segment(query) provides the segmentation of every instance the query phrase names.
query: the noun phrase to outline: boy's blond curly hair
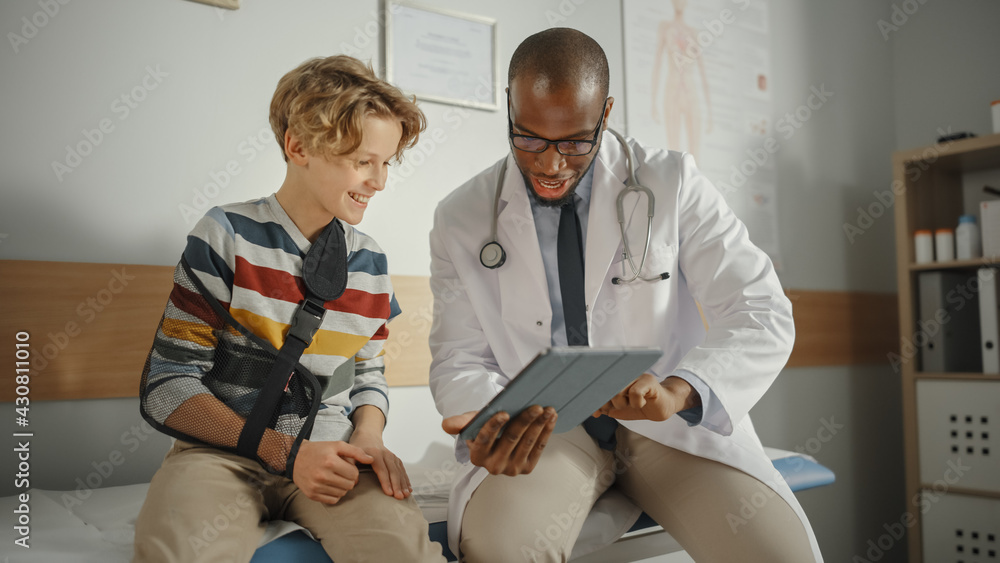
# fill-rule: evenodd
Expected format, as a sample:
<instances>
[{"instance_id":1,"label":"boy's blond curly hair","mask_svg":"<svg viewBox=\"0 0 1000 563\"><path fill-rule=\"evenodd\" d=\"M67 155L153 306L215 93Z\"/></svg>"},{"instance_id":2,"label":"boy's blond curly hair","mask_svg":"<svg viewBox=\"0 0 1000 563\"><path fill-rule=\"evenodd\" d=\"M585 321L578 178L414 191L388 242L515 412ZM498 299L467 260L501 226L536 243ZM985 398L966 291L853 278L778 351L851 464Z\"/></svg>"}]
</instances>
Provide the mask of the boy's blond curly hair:
<instances>
[{"instance_id":1,"label":"boy's blond curly hair","mask_svg":"<svg viewBox=\"0 0 1000 563\"><path fill-rule=\"evenodd\" d=\"M413 99L408 98L397 88L377 77L371 66L349 56L338 55L322 58L309 59L285 75L279 81L270 106L270 124L286 162L289 158L284 152L285 132L289 131L301 141L308 152L325 158L348 154L357 149L362 140L362 121L368 116L398 119L402 125L402 136L394 156L397 162L404 150L416 144L419 134L426 126L425 117Z\"/></svg>"}]
</instances>

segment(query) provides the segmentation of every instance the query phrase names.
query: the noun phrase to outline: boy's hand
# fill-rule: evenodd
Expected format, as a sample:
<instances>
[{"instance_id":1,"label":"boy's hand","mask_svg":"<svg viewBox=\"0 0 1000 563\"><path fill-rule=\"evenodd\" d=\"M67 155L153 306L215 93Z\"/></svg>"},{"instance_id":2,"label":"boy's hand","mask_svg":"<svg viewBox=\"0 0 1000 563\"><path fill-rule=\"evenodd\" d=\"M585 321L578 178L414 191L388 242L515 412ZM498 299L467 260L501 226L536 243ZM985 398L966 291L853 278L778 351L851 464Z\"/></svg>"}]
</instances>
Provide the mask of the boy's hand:
<instances>
[{"instance_id":1,"label":"boy's hand","mask_svg":"<svg viewBox=\"0 0 1000 563\"><path fill-rule=\"evenodd\" d=\"M303 440L298 451L293 470L293 481L309 499L331 505L335 504L357 484L359 472L355 464L359 462L363 464L373 463L374 459L360 448L344 442L315 442Z\"/></svg>"},{"instance_id":2,"label":"boy's hand","mask_svg":"<svg viewBox=\"0 0 1000 563\"><path fill-rule=\"evenodd\" d=\"M403 464L399 458L384 446L380 433L363 432L359 429L354 432L350 440L351 444L361 449L373 459L370 464L379 480L385 494L401 500L409 497L412 492L412 488Z\"/></svg>"},{"instance_id":3,"label":"boy's hand","mask_svg":"<svg viewBox=\"0 0 1000 563\"><path fill-rule=\"evenodd\" d=\"M620 420L640 420L663 421L680 411L700 405L700 398L689 383L678 377L668 377L662 384L651 374L646 373L642 375L593 414L594 417L604 414Z\"/></svg>"},{"instance_id":4,"label":"boy's hand","mask_svg":"<svg viewBox=\"0 0 1000 563\"><path fill-rule=\"evenodd\" d=\"M509 416L506 412L499 412L483 425L475 440L466 440L470 453L470 460L474 465L486 468L491 474L513 476L530 473L535 467L556 424L557 414L552 407L543 408L536 405L527 408L508 424ZM441 426L448 434L457 435L475 415L476 411L445 418Z\"/></svg>"},{"instance_id":5,"label":"boy's hand","mask_svg":"<svg viewBox=\"0 0 1000 563\"><path fill-rule=\"evenodd\" d=\"M351 417L355 428L350 439L350 444L360 448L370 456L373 461L369 462L379 481L385 494L400 499L408 498L412 490L408 477L401 461L383 445L382 434L385 424L385 416L379 408L372 405L362 405L353 411Z\"/></svg>"}]
</instances>

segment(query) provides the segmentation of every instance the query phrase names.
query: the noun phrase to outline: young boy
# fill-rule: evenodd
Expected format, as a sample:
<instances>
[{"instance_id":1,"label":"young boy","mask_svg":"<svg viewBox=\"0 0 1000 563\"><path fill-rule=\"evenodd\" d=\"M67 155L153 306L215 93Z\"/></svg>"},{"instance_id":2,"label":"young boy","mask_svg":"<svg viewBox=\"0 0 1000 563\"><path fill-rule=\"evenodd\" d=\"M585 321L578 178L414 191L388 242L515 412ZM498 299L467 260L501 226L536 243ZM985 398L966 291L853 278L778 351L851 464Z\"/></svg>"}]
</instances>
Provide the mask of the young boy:
<instances>
[{"instance_id":1,"label":"young boy","mask_svg":"<svg viewBox=\"0 0 1000 563\"><path fill-rule=\"evenodd\" d=\"M348 56L308 60L279 81L270 109L270 122L287 164L286 177L278 192L266 198L212 208L191 232L167 307L156 336L142 384L144 413L166 428L199 438L202 445L178 440L154 477L136 524L135 562L250 561L269 518L295 522L307 529L334 561L443 561L440 546L427 539L428 526L414 500L403 464L381 443L388 405L383 356L388 321L399 313L382 251L372 239L351 227L360 222L370 199L384 188L389 162L414 145L426 122L420 110L394 87L378 79L371 68ZM295 454L291 479L282 475L293 436L266 429L258 454L264 463L231 453L244 421L230 395L223 399L212 369L219 367L245 379L246 364L223 365L223 339L239 332L217 322L222 309L236 322L278 350L286 340L294 313L305 295L303 261L312 244L335 218L342 225L347 257L346 289L339 298L325 302L322 324L298 362L321 381L321 402L313 428ZM216 309L191 286L191 274L219 305ZM286 447L265 448L269 439Z\"/></svg>"}]
</instances>

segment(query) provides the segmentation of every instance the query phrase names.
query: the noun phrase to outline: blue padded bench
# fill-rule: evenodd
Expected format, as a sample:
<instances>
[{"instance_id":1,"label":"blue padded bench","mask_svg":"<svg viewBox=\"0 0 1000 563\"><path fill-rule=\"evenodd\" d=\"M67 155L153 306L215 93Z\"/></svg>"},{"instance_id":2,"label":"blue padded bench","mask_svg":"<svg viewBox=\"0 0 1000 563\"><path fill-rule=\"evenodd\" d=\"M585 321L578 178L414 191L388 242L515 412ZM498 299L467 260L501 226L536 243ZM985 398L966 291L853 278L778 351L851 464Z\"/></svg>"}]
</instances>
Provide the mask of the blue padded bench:
<instances>
[{"instance_id":1,"label":"blue padded bench","mask_svg":"<svg viewBox=\"0 0 1000 563\"><path fill-rule=\"evenodd\" d=\"M332 563L321 546L304 532L299 530L283 536L259 548L250 563L298 563L304 561L320 563ZM793 492L828 485L834 482L835 476L831 470L808 457L794 454L787 457L772 459L772 463L785 480ZM457 560L448 547L447 534L447 521L430 522L429 537L443 546L444 555L451 561ZM644 512L630 529L629 533L651 530L659 526Z\"/></svg>"}]
</instances>

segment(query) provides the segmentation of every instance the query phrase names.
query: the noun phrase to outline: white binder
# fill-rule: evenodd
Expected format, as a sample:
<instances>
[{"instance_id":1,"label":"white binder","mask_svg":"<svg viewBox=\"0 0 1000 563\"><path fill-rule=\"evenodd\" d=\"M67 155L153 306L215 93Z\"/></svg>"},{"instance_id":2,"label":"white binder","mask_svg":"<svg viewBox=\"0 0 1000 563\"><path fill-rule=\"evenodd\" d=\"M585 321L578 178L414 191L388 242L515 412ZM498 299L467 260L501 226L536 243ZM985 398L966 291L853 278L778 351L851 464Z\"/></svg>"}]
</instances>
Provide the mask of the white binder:
<instances>
[{"instance_id":1,"label":"white binder","mask_svg":"<svg viewBox=\"0 0 1000 563\"><path fill-rule=\"evenodd\" d=\"M979 284L980 323L982 350L983 372L994 374L1000 373L1000 323L998 323L998 308L1000 304L997 291L998 286L996 278L998 271L991 268L983 268L978 270Z\"/></svg>"}]
</instances>

